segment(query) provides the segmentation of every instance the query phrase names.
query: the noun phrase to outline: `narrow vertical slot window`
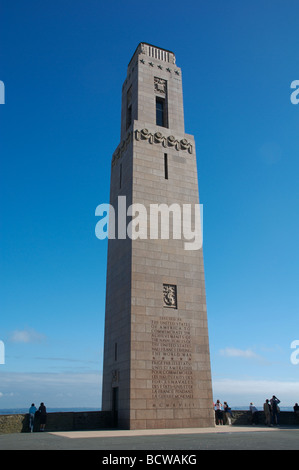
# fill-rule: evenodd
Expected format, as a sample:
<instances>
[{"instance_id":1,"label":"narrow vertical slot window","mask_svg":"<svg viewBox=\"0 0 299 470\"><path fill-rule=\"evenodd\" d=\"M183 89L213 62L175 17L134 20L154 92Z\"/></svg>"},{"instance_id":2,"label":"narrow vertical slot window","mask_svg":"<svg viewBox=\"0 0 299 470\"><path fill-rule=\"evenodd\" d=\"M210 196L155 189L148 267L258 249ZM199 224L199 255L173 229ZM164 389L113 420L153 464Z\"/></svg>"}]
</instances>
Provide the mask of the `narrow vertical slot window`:
<instances>
[{"instance_id":1,"label":"narrow vertical slot window","mask_svg":"<svg viewBox=\"0 0 299 470\"><path fill-rule=\"evenodd\" d=\"M168 179L168 156L165 152L164 157L164 175L165 179Z\"/></svg>"},{"instance_id":2,"label":"narrow vertical slot window","mask_svg":"<svg viewBox=\"0 0 299 470\"><path fill-rule=\"evenodd\" d=\"M165 99L158 97L156 97L156 125L164 127L167 127L166 104L165 101Z\"/></svg>"},{"instance_id":3,"label":"narrow vertical slot window","mask_svg":"<svg viewBox=\"0 0 299 470\"><path fill-rule=\"evenodd\" d=\"M129 128L132 122L132 87L131 85L127 92L126 101L126 130Z\"/></svg>"},{"instance_id":4,"label":"narrow vertical slot window","mask_svg":"<svg viewBox=\"0 0 299 470\"><path fill-rule=\"evenodd\" d=\"M126 124L126 128L127 130L130 126L132 122L132 105L131 105L129 107L128 105L127 111Z\"/></svg>"}]
</instances>

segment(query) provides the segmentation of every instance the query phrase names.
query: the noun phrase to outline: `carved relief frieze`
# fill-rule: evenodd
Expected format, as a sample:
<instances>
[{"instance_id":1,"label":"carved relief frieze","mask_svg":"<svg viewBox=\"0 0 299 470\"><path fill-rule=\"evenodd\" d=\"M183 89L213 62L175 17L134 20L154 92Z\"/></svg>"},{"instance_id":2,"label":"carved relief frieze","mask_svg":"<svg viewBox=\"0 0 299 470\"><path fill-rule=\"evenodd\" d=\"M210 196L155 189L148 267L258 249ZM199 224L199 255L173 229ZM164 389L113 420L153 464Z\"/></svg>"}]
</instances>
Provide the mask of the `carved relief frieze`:
<instances>
[{"instance_id":1,"label":"carved relief frieze","mask_svg":"<svg viewBox=\"0 0 299 470\"><path fill-rule=\"evenodd\" d=\"M112 166L114 166L117 160L122 157L122 156L125 152L127 149L129 145L132 140L133 133L131 132L129 132L126 139L121 142L115 151L112 157Z\"/></svg>"},{"instance_id":2,"label":"carved relief frieze","mask_svg":"<svg viewBox=\"0 0 299 470\"><path fill-rule=\"evenodd\" d=\"M185 150L192 154L193 149L191 143L185 138L180 140L176 139L176 137L172 135L165 137L161 132L151 133L148 129L144 128L144 129L135 131L135 139L139 141L140 140L147 140L151 144L157 143L162 145L164 148L171 147L175 148L177 151L181 150Z\"/></svg>"},{"instance_id":3,"label":"carved relief frieze","mask_svg":"<svg viewBox=\"0 0 299 470\"><path fill-rule=\"evenodd\" d=\"M192 155L193 149L192 145L186 138L179 140L174 136L172 135L166 137L160 132L151 133L148 129L144 128L143 129L135 131L135 139L138 141L143 140L147 141L151 144L161 144L165 149L170 147L174 148L178 151L182 150L187 152ZM133 133L129 132L126 139L121 142L115 151L112 157L112 167L116 164L117 160L121 158L126 151L133 138Z\"/></svg>"}]
</instances>

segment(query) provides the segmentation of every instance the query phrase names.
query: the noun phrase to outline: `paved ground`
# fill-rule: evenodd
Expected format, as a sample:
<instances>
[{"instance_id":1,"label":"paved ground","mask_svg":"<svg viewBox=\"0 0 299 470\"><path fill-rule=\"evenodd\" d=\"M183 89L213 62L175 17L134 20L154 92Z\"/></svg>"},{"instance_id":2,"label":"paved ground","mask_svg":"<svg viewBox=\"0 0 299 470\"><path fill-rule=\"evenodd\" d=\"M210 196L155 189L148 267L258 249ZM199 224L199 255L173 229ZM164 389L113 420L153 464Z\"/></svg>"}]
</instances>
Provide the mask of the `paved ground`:
<instances>
[{"instance_id":1,"label":"paved ground","mask_svg":"<svg viewBox=\"0 0 299 470\"><path fill-rule=\"evenodd\" d=\"M209 450L299 450L299 426L285 427L246 426L242 427L236 426L218 426L214 428L131 431L86 431L64 432L24 433L0 435L0 450L97 450L104 451L101 455L109 455L109 451L113 452L122 450L124 455L128 455L132 452L141 450L145 451L160 450L167 454L180 450L188 451ZM144 455L151 453L146 451Z\"/></svg>"}]
</instances>

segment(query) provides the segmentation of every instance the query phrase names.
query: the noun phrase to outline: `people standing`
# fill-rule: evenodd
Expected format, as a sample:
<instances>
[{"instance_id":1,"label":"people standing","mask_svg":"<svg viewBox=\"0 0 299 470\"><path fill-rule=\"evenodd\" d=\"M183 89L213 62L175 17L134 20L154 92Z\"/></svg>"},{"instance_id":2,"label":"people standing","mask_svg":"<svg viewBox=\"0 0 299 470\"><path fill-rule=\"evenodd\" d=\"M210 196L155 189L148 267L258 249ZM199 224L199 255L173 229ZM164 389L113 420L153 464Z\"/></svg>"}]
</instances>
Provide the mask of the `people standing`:
<instances>
[{"instance_id":1,"label":"people standing","mask_svg":"<svg viewBox=\"0 0 299 470\"><path fill-rule=\"evenodd\" d=\"M274 425L278 425L279 423L278 415L279 411L278 405L280 402L280 400L274 395L273 395L271 400L270 401L271 405L272 419L272 424Z\"/></svg>"},{"instance_id":2,"label":"people standing","mask_svg":"<svg viewBox=\"0 0 299 470\"><path fill-rule=\"evenodd\" d=\"M296 420L296 422L299 422L299 407L298 403L295 403L294 407L293 408Z\"/></svg>"},{"instance_id":3,"label":"people standing","mask_svg":"<svg viewBox=\"0 0 299 470\"><path fill-rule=\"evenodd\" d=\"M266 399L264 404L263 406L265 417L265 424L268 426L272 425L271 424L271 407L268 399Z\"/></svg>"},{"instance_id":4,"label":"people standing","mask_svg":"<svg viewBox=\"0 0 299 470\"><path fill-rule=\"evenodd\" d=\"M221 404L219 398L214 405L215 412L216 418L216 424L224 425L223 424L223 405Z\"/></svg>"},{"instance_id":5,"label":"people standing","mask_svg":"<svg viewBox=\"0 0 299 470\"><path fill-rule=\"evenodd\" d=\"M44 431L47 419L47 413L46 408L43 402L40 405L39 409L40 423L40 431Z\"/></svg>"},{"instance_id":6,"label":"people standing","mask_svg":"<svg viewBox=\"0 0 299 470\"><path fill-rule=\"evenodd\" d=\"M227 421L228 425L231 425L232 423L231 419L232 417L231 409L227 403L228 402L224 402L224 412L226 420L226 423Z\"/></svg>"},{"instance_id":7,"label":"people standing","mask_svg":"<svg viewBox=\"0 0 299 470\"><path fill-rule=\"evenodd\" d=\"M37 410L37 409L34 404L35 403L32 403L30 408L29 409L29 424L30 432L33 432L34 424L34 420L35 414Z\"/></svg>"},{"instance_id":8,"label":"people standing","mask_svg":"<svg viewBox=\"0 0 299 470\"><path fill-rule=\"evenodd\" d=\"M252 415L252 424L258 424L258 411L257 409L251 401L249 408Z\"/></svg>"}]
</instances>

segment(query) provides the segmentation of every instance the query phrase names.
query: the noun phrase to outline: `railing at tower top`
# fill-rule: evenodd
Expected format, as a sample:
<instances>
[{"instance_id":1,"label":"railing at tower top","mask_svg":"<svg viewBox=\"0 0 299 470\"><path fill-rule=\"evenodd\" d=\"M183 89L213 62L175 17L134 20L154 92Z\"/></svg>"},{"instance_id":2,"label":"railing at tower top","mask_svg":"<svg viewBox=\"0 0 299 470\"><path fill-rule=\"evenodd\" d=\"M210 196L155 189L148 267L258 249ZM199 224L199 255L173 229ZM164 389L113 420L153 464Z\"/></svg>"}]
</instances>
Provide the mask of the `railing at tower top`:
<instances>
[{"instance_id":1,"label":"railing at tower top","mask_svg":"<svg viewBox=\"0 0 299 470\"><path fill-rule=\"evenodd\" d=\"M141 46L141 52L144 53L150 57L163 61L170 63L175 63L175 57L173 53L169 51L152 46L148 44L142 43Z\"/></svg>"},{"instance_id":2,"label":"railing at tower top","mask_svg":"<svg viewBox=\"0 0 299 470\"><path fill-rule=\"evenodd\" d=\"M154 47L148 46L148 55L151 57L168 62L169 62L169 52L159 49L158 49Z\"/></svg>"},{"instance_id":3,"label":"railing at tower top","mask_svg":"<svg viewBox=\"0 0 299 470\"><path fill-rule=\"evenodd\" d=\"M175 64L175 56L173 52L163 49L157 47L146 43L139 43L139 44L135 52L132 57L130 62L128 66L132 64L133 60L136 55L144 55L149 57L153 59L161 60L161 61L173 64Z\"/></svg>"}]
</instances>

